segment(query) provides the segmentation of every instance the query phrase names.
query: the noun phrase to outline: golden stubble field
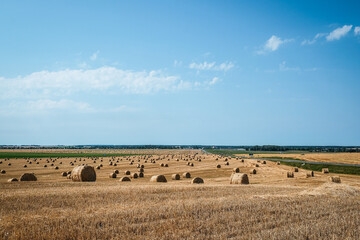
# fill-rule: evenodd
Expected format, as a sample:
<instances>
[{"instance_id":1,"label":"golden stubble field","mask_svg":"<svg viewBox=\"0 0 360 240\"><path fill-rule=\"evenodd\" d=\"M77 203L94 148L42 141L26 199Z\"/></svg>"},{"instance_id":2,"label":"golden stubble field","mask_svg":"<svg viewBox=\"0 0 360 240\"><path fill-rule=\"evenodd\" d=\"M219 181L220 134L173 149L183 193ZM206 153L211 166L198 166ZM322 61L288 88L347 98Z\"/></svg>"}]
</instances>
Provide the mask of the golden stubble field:
<instances>
[{"instance_id":1,"label":"golden stubble field","mask_svg":"<svg viewBox=\"0 0 360 240\"><path fill-rule=\"evenodd\" d=\"M327 174L315 172L315 177L305 178L307 171L300 169L292 179L285 176L293 168L268 161L264 164L253 160L228 159L229 165L225 165L225 158L213 155L204 154L199 151L182 151L156 150L145 164L143 155L111 158L105 157L96 159L80 158L61 158L55 160L52 167L43 159L32 160L32 164L27 163L25 159L11 159L0 164L0 169L6 170L6 174L0 174L0 239L7 239L307 239L360 239L360 177L351 175ZM61 172L72 170L71 162L96 166L103 163L103 168L96 170L97 182L74 182L61 176ZM250 185L229 185L229 178L234 167L239 167L241 172L248 173ZM138 172L137 163L145 165L143 178L134 179L130 182L118 182L119 177L124 176L124 171ZM205 184L190 184L191 179L171 180L171 174L180 173L191 172L192 177L204 178ZM7 183L8 178L18 177L25 172L35 172L38 182L20 182ZM168 183L149 183L150 176L164 173ZM328 178L335 175L341 176L342 184L328 182ZM116 169L120 171L117 179L110 179L108 175ZM249 174L253 168L257 169L257 175ZM167 163L170 167L160 167L161 163ZM118 166L109 166L109 159ZM192 162L195 166L189 167L186 162ZM154 159L157 163L150 163L150 159ZM220 169L216 168L217 163L221 165ZM134 161L134 165L129 165L130 161ZM145 154L147 150L140 150Z\"/></svg>"}]
</instances>

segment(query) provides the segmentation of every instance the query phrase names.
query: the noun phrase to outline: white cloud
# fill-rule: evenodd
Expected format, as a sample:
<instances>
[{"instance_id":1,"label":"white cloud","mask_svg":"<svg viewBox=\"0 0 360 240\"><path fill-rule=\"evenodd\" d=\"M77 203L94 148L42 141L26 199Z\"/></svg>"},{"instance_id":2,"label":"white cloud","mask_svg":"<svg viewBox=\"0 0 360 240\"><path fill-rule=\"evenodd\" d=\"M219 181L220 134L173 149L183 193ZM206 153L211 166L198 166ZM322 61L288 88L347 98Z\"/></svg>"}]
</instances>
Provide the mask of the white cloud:
<instances>
[{"instance_id":1,"label":"white cloud","mask_svg":"<svg viewBox=\"0 0 360 240\"><path fill-rule=\"evenodd\" d=\"M208 70L223 71L225 72L231 69L235 66L232 62L225 62L218 65L216 65L216 62L213 62L209 63L205 61L206 62L200 63L196 63L194 62L189 65L190 70L191 69L202 70Z\"/></svg>"},{"instance_id":2,"label":"white cloud","mask_svg":"<svg viewBox=\"0 0 360 240\"><path fill-rule=\"evenodd\" d=\"M290 42L293 40L291 39L286 39L282 40L281 38L274 35L272 35L266 42L262 50L256 52L259 54L265 54L267 52L271 52L276 51L279 47L285 43Z\"/></svg>"},{"instance_id":3,"label":"white cloud","mask_svg":"<svg viewBox=\"0 0 360 240\"><path fill-rule=\"evenodd\" d=\"M108 94L119 94L123 93L134 94L144 94L153 93L161 91L172 91L191 87L193 83L182 81L179 76L166 75L162 70L154 71L135 71L123 70L112 67L102 67L97 69L85 70L65 70L53 72L45 71L35 72L31 74L14 78L8 78L0 77L0 98L46 98L51 98L54 96L63 96L81 92L102 92Z\"/></svg>"},{"instance_id":4,"label":"white cloud","mask_svg":"<svg viewBox=\"0 0 360 240\"><path fill-rule=\"evenodd\" d=\"M222 71L227 71L234 67L234 64L231 62L227 62L229 63L222 63L214 69Z\"/></svg>"},{"instance_id":5,"label":"white cloud","mask_svg":"<svg viewBox=\"0 0 360 240\"><path fill-rule=\"evenodd\" d=\"M272 51L276 51L279 47L284 41L283 41L278 37L277 37L274 35L272 36L268 40L265 45L265 49Z\"/></svg>"},{"instance_id":6,"label":"white cloud","mask_svg":"<svg viewBox=\"0 0 360 240\"><path fill-rule=\"evenodd\" d=\"M356 26L354 29L354 34L357 35L355 36L360 35L360 26Z\"/></svg>"},{"instance_id":7,"label":"white cloud","mask_svg":"<svg viewBox=\"0 0 360 240\"><path fill-rule=\"evenodd\" d=\"M346 35L352 28L353 25L345 25L342 27L340 27L336 29L331 32L330 32L328 36L326 36L327 41L331 41L338 40L342 37Z\"/></svg>"},{"instance_id":8,"label":"white cloud","mask_svg":"<svg viewBox=\"0 0 360 240\"><path fill-rule=\"evenodd\" d=\"M311 40L305 40L300 44L303 45L309 45L313 44L320 38L325 36L327 34L325 33L319 33L317 34L316 34L314 38Z\"/></svg>"},{"instance_id":9,"label":"white cloud","mask_svg":"<svg viewBox=\"0 0 360 240\"><path fill-rule=\"evenodd\" d=\"M90 56L90 60L95 61L97 59L99 52L100 51L97 51Z\"/></svg>"},{"instance_id":10,"label":"white cloud","mask_svg":"<svg viewBox=\"0 0 360 240\"><path fill-rule=\"evenodd\" d=\"M191 69L204 70L210 70L214 67L216 63L215 62L209 63L207 63L206 61L202 63L196 63L194 62L189 65L190 70Z\"/></svg>"},{"instance_id":11,"label":"white cloud","mask_svg":"<svg viewBox=\"0 0 360 240\"><path fill-rule=\"evenodd\" d=\"M219 78L218 77L214 77L209 83L209 85L213 85L217 83L219 80Z\"/></svg>"}]
</instances>

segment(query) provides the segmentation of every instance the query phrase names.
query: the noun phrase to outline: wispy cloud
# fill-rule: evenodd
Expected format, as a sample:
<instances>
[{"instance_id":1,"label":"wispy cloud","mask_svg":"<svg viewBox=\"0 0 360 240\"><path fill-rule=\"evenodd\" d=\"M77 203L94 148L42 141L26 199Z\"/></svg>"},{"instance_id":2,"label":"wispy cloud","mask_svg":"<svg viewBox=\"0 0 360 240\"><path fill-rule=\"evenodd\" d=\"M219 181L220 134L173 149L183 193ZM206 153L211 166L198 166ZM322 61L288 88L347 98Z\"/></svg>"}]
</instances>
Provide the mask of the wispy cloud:
<instances>
[{"instance_id":1,"label":"wispy cloud","mask_svg":"<svg viewBox=\"0 0 360 240\"><path fill-rule=\"evenodd\" d=\"M319 33L317 34L316 34L314 38L310 40L306 40L302 41L301 45L310 45L314 44L317 40L325 36L327 34L325 33Z\"/></svg>"},{"instance_id":2,"label":"wispy cloud","mask_svg":"<svg viewBox=\"0 0 360 240\"><path fill-rule=\"evenodd\" d=\"M334 30L327 35L326 38L327 41L331 41L338 40L346 35L351 30L353 25L345 25L342 27L340 27Z\"/></svg>"},{"instance_id":3,"label":"wispy cloud","mask_svg":"<svg viewBox=\"0 0 360 240\"><path fill-rule=\"evenodd\" d=\"M355 36L360 35L360 26L356 26L354 29L354 34L357 35Z\"/></svg>"},{"instance_id":4,"label":"wispy cloud","mask_svg":"<svg viewBox=\"0 0 360 240\"><path fill-rule=\"evenodd\" d=\"M107 108L105 107L96 108L90 105L89 103L81 101L76 101L69 99L40 99L36 100L20 100L12 101L6 105L0 106L0 116L6 116L27 114L56 113L82 113L80 114L109 113L132 112L137 111L137 109L129 106L125 105L116 106Z\"/></svg>"},{"instance_id":5,"label":"wispy cloud","mask_svg":"<svg viewBox=\"0 0 360 240\"><path fill-rule=\"evenodd\" d=\"M57 100L43 99L39 99L39 100L27 102L26 107L27 105L27 109L34 111L58 110L69 110L85 112L91 112L95 110L93 109L92 109L88 103L75 101L66 99Z\"/></svg>"},{"instance_id":6,"label":"wispy cloud","mask_svg":"<svg viewBox=\"0 0 360 240\"><path fill-rule=\"evenodd\" d=\"M225 62L218 65L216 65L216 62L211 62L209 63L205 61L201 63L196 63L194 62L189 65L190 70L191 69L202 70L208 70L223 71L225 72L231 69L235 66L232 62Z\"/></svg>"},{"instance_id":7,"label":"wispy cloud","mask_svg":"<svg viewBox=\"0 0 360 240\"><path fill-rule=\"evenodd\" d=\"M204 70L210 70L214 68L212 67L214 67L216 63L214 62L209 63L205 61L206 62L200 63L196 63L194 62L189 65L190 70L191 69Z\"/></svg>"},{"instance_id":8,"label":"wispy cloud","mask_svg":"<svg viewBox=\"0 0 360 240\"><path fill-rule=\"evenodd\" d=\"M213 85L217 83L219 80L219 78L218 77L214 77L209 83L209 85Z\"/></svg>"},{"instance_id":9,"label":"wispy cloud","mask_svg":"<svg viewBox=\"0 0 360 240\"><path fill-rule=\"evenodd\" d=\"M90 60L95 61L97 59L98 55L98 54L101 52L97 51L95 52L90 56Z\"/></svg>"},{"instance_id":10,"label":"wispy cloud","mask_svg":"<svg viewBox=\"0 0 360 240\"><path fill-rule=\"evenodd\" d=\"M118 69L114 67L102 67L97 69L85 70L65 70L53 72L47 71L35 72L31 74L14 78L8 78L0 77L0 98L15 98L19 97L26 98L38 98L52 96L63 96L75 93L82 92L101 91L108 94L119 94L123 93L132 94L144 94L153 93L161 91L170 91L183 89L191 86L191 83L183 81L178 76L168 75L161 70L145 71L134 71Z\"/></svg>"},{"instance_id":11,"label":"wispy cloud","mask_svg":"<svg viewBox=\"0 0 360 240\"><path fill-rule=\"evenodd\" d=\"M226 63L222 63L218 66L215 67L215 70L225 71L225 72L231 69L235 66L232 62L228 62Z\"/></svg>"},{"instance_id":12,"label":"wispy cloud","mask_svg":"<svg viewBox=\"0 0 360 240\"><path fill-rule=\"evenodd\" d=\"M274 35L272 35L266 42L264 46L263 46L261 50L257 51L257 54L264 54L268 52L272 52L278 50L280 46L286 43L293 41L292 39L281 39L281 38Z\"/></svg>"}]
</instances>

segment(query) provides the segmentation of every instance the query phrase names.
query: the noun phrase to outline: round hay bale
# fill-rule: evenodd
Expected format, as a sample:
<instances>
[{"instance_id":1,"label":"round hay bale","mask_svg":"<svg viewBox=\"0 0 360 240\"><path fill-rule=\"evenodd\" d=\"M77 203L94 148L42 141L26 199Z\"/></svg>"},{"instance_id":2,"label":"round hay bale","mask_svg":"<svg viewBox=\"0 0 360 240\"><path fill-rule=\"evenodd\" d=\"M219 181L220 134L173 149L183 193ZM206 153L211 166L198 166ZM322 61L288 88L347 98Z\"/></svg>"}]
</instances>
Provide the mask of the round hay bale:
<instances>
[{"instance_id":1,"label":"round hay bale","mask_svg":"<svg viewBox=\"0 0 360 240\"><path fill-rule=\"evenodd\" d=\"M233 173L230 178L230 184L249 184L249 179L247 174L243 173Z\"/></svg>"},{"instance_id":2,"label":"round hay bale","mask_svg":"<svg viewBox=\"0 0 360 240\"><path fill-rule=\"evenodd\" d=\"M167 180L164 175L155 175L151 177L150 182L165 182L166 184Z\"/></svg>"},{"instance_id":3,"label":"round hay bale","mask_svg":"<svg viewBox=\"0 0 360 240\"><path fill-rule=\"evenodd\" d=\"M61 176L66 177L68 175L67 172L62 172Z\"/></svg>"},{"instance_id":4,"label":"round hay bale","mask_svg":"<svg viewBox=\"0 0 360 240\"><path fill-rule=\"evenodd\" d=\"M144 168L140 168L139 171L139 172L143 173L144 172Z\"/></svg>"},{"instance_id":5,"label":"round hay bale","mask_svg":"<svg viewBox=\"0 0 360 240\"><path fill-rule=\"evenodd\" d=\"M115 175L116 174L119 174L119 170L114 170Z\"/></svg>"},{"instance_id":6,"label":"round hay bale","mask_svg":"<svg viewBox=\"0 0 360 240\"><path fill-rule=\"evenodd\" d=\"M229 165L229 162L226 162L225 165Z\"/></svg>"},{"instance_id":7,"label":"round hay bale","mask_svg":"<svg viewBox=\"0 0 360 240\"><path fill-rule=\"evenodd\" d=\"M280 165L280 162L279 161L275 164Z\"/></svg>"},{"instance_id":8,"label":"round hay bale","mask_svg":"<svg viewBox=\"0 0 360 240\"><path fill-rule=\"evenodd\" d=\"M164 163L162 163L161 162L160 167L164 167Z\"/></svg>"},{"instance_id":9,"label":"round hay bale","mask_svg":"<svg viewBox=\"0 0 360 240\"><path fill-rule=\"evenodd\" d=\"M241 162L244 163L244 159L241 159Z\"/></svg>"},{"instance_id":10,"label":"round hay bale","mask_svg":"<svg viewBox=\"0 0 360 240\"><path fill-rule=\"evenodd\" d=\"M124 175L130 175L132 173L128 170L127 169L124 173L126 174Z\"/></svg>"},{"instance_id":11,"label":"round hay bale","mask_svg":"<svg viewBox=\"0 0 360 240\"><path fill-rule=\"evenodd\" d=\"M34 173L25 173L20 176L20 181L37 181L37 179Z\"/></svg>"},{"instance_id":12,"label":"round hay bale","mask_svg":"<svg viewBox=\"0 0 360 240\"><path fill-rule=\"evenodd\" d=\"M194 165L194 163L191 163L190 166L193 167Z\"/></svg>"},{"instance_id":13,"label":"round hay bale","mask_svg":"<svg viewBox=\"0 0 360 240\"><path fill-rule=\"evenodd\" d=\"M294 178L294 172L287 172L287 178Z\"/></svg>"},{"instance_id":14,"label":"round hay bale","mask_svg":"<svg viewBox=\"0 0 360 240\"><path fill-rule=\"evenodd\" d=\"M217 168L221 168L221 165L219 164L216 165Z\"/></svg>"},{"instance_id":15,"label":"round hay bale","mask_svg":"<svg viewBox=\"0 0 360 240\"><path fill-rule=\"evenodd\" d=\"M266 164L267 162L264 160L262 163L262 164Z\"/></svg>"},{"instance_id":16,"label":"round hay bale","mask_svg":"<svg viewBox=\"0 0 360 240\"><path fill-rule=\"evenodd\" d=\"M183 178L191 178L191 174L189 172L185 172L182 174Z\"/></svg>"},{"instance_id":17,"label":"round hay bale","mask_svg":"<svg viewBox=\"0 0 360 240\"><path fill-rule=\"evenodd\" d=\"M144 177L144 173L143 172L139 172L138 174L139 178L143 178Z\"/></svg>"},{"instance_id":18,"label":"round hay bale","mask_svg":"<svg viewBox=\"0 0 360 240\"><path fill-rule=\"evenodd\" d=\"M255 164L255 167L259 167L259 165L257 164Z\"/></svg>"},{"instance_id":19,"label":"round hay bale","mask_svg":"<svg viewBox=\"0 0 360 240\"><path fill-rule=\"evenodd\" d=\"M109 178L116 178L117 176L117 174L115 173L110 173L109 176Z\"/></svg>"},{"instance_id":20,"label":"round hay bale","mask_svg":"<svg viewBox=\"0 0 360 240\"><path fill-rule=\"evenodd\" d=\"M169 165L167 164L165 164L164 167L169 167Z\"/></svg>"},{"instance_id":21,"label":"round hay bale","mask_svg":"<svg viewBox=\"0 0 360 240\"><path fill-rule=\"evenodd\" d=\"M329 169L327 168L322 168L322 173L327 174L329 173Z\"/></svg>"},{"instance_id":22,"label":"round hay bale","mask_svg":"<svg viewBox=\"0 0 360 240\"><path fill-rule=\"evenodd\" d=\"M136 173L132 173L131 176L131 178L135 178L134 179L138 178L138 174Z\"/></svg>"},{"instance_id":23,"label":"round hay bale","mask_svg":"<svg viewBox=\"0 0 360 240\"><path fill-rule=\"evenodd\" d=\"M60 168L57 166L53 169L58 170Z\"/></svg>"},{"instance_id":24,"label":"round hay bale","mask_svg":"<svg viewBox=\"0 0 360 240\"><path fill-rule=\"evenodd\" d=\"M46 164L42 166L45 168L48 166Z\"/></svg>"},{"instance_id":25,"label":"round hay bale","mask_svg":"<svg viewBox=\"0 0 360 240\"><path fill-rule=\"evenodd\" d=\"M299 172L299 170L296 166L294 169L294 172Z\"/></svg>"},{"instance_id":26,"label":"round hay bale","mask_svg":"<svg viewBox=\"0 0 360 240\"><path fill-rule=\"evenodd\" d=\"M99 170L102 168L99 166L97 166L96 169Z\"/></svg>"},{"instance_id":27,"label":"round hay bale","mask_svg":"<svg viewBox=\"0 0 360 240\"><path fill-rule=\"evenodd\" d=\"M234 168L233 171L235 173L240 173L240 168Z\"/></svg>"},{"instance_id":28,"label":"round hay bale","mask_svg":"<svg viewBox=\"0 0 360 240\"><path fill-rule=\"evenodd\" d=\"M8 163L8 166L11 166L11 163Z\"/></svg>"},{"instance_id":29,"label":"round hay bale","mask_svg":"<svg viewBox=\"0 0 360 240\"><path fill-rule=\"evenodd\" d=\"M204 180L203 179L199 177L196 177L192 179L191 184L203 184L204 182Z\"/></svg>"},{"instance_id":30,"label":"round hay bale","mask_svg":"<svg viewBox=\"0 0 360 240\"><path fill-rule=\"evenodd\" d=\"M7 180L9 181L7 182L18 182L18 179L16 178L12 178Z\"/></svg>"},{"instance_id":31,"label":"round hay bale","mask_svg":"<svg viewBox=\"0 0 360 240\"><path fill-rule=\"evenodd\" d=\"M172 180L180 180L180 175L178 174L173 174L172 176Z\"/></svg>"},{"instance_id":32,"label":"round hay bale","mask_svg":"<svg viewBox=\"0 0 360 240\"><path fill-rule=\"evenodd\" d=\"M71 173L72 179L72 180L77 182L90 181L96 181L96 173L93 167L86 165L84 166L79 166L74 168Z\"/></svg>"},{"instance_id":33,"label":"round hay bale","mask_svg":"<svg viewBox=\"0 0 360 240\"><path fill-rule=\"evenodd\" d=\"M125 176L126 177L122 177L118 180L121 182L125 182L130 181L132 180L130 178Z\"/></svg>"},{"instance_id":34,"label":"round hay bale","mask_svg":"<svg viewBox=\"0 0 360 240\"><path fill-rule=\"evenodd\" d=\"M251 169L250 172L250 174L256 174L257 172L257 170L255 169Z\"/></svg>"},{"instance_id":35,"label":"round hay bale","mask_svg":"<svg viewBox=\"0 0 360 240\"><path fill-rule=\"evenodd\" d=\"M332 182L337 183L341 183L341 180L339 176L332 176L328 179Z\"/></svg>"},{"instance_id":36,"label":"round hay bale","mask_svg":"<svg viewBox=\"0 0 360 240\"><path fill-rule=\"evenodd\" d=\"M71 173L67 175L67 179L71 179L72 177L71 178Z\"/></svg>"},{"instance_id":37,"label":"round hay bale","mask_svg":"<svg viewBox=\"0 0 360 240\"><path fill-rule=\"evenodd\" d=\"M27 168L27 165L22 166L25 168Z\"/></svg>"},{"instance_id":38,"label":"round hay bale","mask_svg":"<svg viewBox=\"0 0 360 240\"><path fill-rule=\"evenodd\" d=\"M1 174L5 174L7 172L5 170L1 170Z\"/></svg>"}]
</instances>

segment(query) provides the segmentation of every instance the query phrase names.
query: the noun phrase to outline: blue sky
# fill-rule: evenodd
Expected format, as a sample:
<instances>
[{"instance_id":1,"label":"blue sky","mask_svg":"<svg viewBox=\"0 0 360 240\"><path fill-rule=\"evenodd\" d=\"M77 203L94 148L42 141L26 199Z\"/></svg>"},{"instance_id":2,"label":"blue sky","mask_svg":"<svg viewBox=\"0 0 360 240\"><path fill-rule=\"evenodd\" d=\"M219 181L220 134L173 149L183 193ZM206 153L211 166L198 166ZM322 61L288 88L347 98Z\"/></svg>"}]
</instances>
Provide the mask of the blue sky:
<instances>
[{"instance_id":1,"label":"blue sky","mask_svg":"<svg viewBox=\"0 0 360 240\"><path fill-rule=\"evenodd\" d=\"M357 1L163 1L0 1L0 144L162 144L259 145L267 144L288 145L360 145L360 16L358 12L360 5Z\"/></svg>"}]
</instances>

